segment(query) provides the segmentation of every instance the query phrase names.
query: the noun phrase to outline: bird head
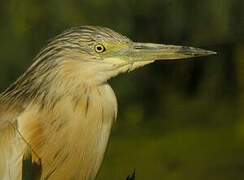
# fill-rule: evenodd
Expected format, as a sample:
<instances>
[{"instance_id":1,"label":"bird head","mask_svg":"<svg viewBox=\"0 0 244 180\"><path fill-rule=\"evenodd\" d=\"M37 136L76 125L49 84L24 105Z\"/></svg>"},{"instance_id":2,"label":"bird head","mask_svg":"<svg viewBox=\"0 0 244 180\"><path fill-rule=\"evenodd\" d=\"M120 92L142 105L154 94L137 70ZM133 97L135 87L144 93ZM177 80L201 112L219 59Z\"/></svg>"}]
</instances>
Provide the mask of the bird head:
<instances>
[{"instance_id":1,"label":"bird head","mask_svg":"<svg viewBox=\"0 0 244 180\"><path fill-rule=\"evenodd\" d=\"M156 60L163 60L182 59L215 54L214 52L196 48L181 46L159 44L134 42L128 38L108 28L92 26L83 26L81 27L77 27L66 31L52 40L49 44L37 57L37 62L45 62L56 67L59 67L58 71L62 72L65 77L62 78L74 78L90 84L100 84L121 73L133 70L137 68L153 62Z\"/></svg>"},{"instance_id":2,"label":"bird head","mask_svg":"<svg viewBox=\"0 0 244 180\"><path fill-rule=\"evenodd\" d=\"M65 94L76 94L83 85L94 86L106 83L110 79L122 73L127 72L151 63L157 60L165 60L182 59L215 54L217 53L197 48L181 46L159 44L134 42L128 38L108 28L93 26L81 26L66 31L52 39L48 44L36 57L33 64L30 67L19 79L8 88L5 93L8 96L18 94L23 99L39 97L52 97Z\"/></svg>"}]
</instances>

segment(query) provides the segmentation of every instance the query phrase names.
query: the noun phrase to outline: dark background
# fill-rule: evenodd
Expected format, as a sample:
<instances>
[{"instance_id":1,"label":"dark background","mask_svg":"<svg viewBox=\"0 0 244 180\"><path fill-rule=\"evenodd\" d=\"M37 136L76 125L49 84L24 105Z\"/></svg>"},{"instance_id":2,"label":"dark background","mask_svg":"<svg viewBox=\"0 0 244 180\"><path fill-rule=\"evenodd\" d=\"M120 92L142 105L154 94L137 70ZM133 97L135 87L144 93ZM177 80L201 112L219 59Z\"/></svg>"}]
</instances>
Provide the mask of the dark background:
<instances>
[{"instance_id":1,"label":"dark background","mask_svg":"<svg viewBox=\"0 0 244 180\"><path fill-rule=\"evenodd\" d=\"M0 89L3 90L21 74L31 63L33 58L46 43L48 39L68 28L81 25L97 25L110 27L136 41L185 45L204 48L218 52L217 56L192 59L185 61L170 61L158 62L128 74L121 75L110 81L118 97L119 107L118 119L113 131L112 136L102 169L97 180L124 180L127 175L136 169L138 180L244 180L244 28L244 0L238 0L99 0L50 0L46 1L24 0L0 1Z\"/></svg>"}]
</instances>

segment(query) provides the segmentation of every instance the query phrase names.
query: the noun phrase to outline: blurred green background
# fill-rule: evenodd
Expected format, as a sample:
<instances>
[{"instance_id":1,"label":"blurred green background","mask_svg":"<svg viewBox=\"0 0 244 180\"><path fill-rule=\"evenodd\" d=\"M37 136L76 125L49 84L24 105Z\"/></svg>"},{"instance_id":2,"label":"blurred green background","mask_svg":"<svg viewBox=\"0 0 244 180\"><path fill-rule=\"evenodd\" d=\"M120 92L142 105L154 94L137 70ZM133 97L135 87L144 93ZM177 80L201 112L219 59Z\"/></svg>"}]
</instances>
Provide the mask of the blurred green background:
<instances>
[{"instance_id":1,"label":"blurred green background","mask_svg":"<svg viewBox=\"0 0 244 180\"><path fill-rule=\"evenodd\" d=\"M45 1L29 0L9 0L0 2L0 89L3 90L21 74L31 63L33 58L42 47L46 45L47 40L66 29L73 26L86 25L94 25L107 26L127 36L136 41L173 44L195 46L217 51L219 55L183 61L173 61L157 62L129 74L124 74L112 80L111 83L118 97L119 107L118 119L113 131L108 150L98 180L123 180L136 168L137 180L244 180L244 9L244 0L206 0L202 1L188 0L52 0Z\"/></svg>"}]
</instances>

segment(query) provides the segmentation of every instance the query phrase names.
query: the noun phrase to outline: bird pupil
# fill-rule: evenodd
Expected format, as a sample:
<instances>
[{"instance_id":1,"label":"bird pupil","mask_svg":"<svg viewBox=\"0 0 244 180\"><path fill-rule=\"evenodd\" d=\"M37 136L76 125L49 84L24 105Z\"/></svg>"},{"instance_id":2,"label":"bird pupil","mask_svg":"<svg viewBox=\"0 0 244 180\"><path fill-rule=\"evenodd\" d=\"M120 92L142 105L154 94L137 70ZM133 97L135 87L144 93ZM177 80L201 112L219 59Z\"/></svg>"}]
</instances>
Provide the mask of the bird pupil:
<instances>
[{"instance_id":1,"label":"bird pupil","mask_svg":"<svg viewBox=\"0 0 244 180\"><path fill-rule=\"evenodd\" d=\"M103 49L101 48L103 47L99 46L98 45L97 50L101 51Z\"/></svg>"}]
</instances>

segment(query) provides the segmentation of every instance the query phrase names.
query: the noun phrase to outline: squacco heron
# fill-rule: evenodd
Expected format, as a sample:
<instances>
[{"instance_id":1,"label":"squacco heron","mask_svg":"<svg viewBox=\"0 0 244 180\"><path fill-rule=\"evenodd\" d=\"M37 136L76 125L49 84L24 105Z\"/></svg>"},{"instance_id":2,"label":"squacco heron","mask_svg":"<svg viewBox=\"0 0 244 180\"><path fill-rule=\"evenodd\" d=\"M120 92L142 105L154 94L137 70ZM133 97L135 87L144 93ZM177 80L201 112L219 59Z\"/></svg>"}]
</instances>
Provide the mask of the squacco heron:
<instances>
[{"instance_id":1,"label":"squacco heron","mask_svg":"<svg viewBox=\"0 0 244 180\"><path fill-rule=\"evenodd\" d=\"M5 180L20 180L22 175L22 166L21 159L30 146L31 148L35 162L40 158L42 162L41 180L94 180L102 163L112 126L116 119L117 113L117 101L114 92L107 82L112 78L122 73L128 72L158 60L181 59L214 54L214 52L196 48L181 46L134 42L126 37L107 28L91 26L83 26L70 29L55 37L35 58L34 62L22 76L0 95L0 179Z\"/></svg>"}]
</instances>

